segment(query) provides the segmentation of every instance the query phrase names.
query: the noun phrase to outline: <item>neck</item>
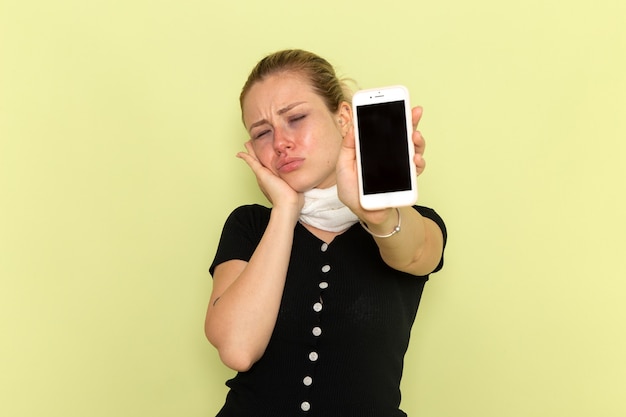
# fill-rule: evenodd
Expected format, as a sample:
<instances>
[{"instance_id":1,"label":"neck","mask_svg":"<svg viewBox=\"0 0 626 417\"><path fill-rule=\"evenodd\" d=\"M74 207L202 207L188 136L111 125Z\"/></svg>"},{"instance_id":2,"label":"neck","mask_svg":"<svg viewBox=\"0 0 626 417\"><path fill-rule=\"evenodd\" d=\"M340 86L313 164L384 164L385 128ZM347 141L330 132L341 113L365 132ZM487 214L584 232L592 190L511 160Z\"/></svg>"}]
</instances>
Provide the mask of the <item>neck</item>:
<instances>
[{"instance_id":1,"label":"neck","mask_svg":"<svg viewBox=\"0 0 626 417\"><path fill-rule=\"evenodd\" d=\"M324 189L315 188L304 193L305 203L300 215L300 221L315 228L329 232L340 232L345 230L358 221L357 216L352 213L339 199L337 193L337 186L333 185L332 187Z\"/></svg>"},{"instance_id":2,"label":"neck","mask_svg":"<svg viewBox=\"0 0 626 417\"><path fill-rule=\"evenodd\" d=\"M304 227L312 234L320 240L328 244L329 244L333 241L335 237L343 233L346 230L339 232L333 232L320 229L305 223L301 222L302 226Z\"/></svg>"}]
</instances>

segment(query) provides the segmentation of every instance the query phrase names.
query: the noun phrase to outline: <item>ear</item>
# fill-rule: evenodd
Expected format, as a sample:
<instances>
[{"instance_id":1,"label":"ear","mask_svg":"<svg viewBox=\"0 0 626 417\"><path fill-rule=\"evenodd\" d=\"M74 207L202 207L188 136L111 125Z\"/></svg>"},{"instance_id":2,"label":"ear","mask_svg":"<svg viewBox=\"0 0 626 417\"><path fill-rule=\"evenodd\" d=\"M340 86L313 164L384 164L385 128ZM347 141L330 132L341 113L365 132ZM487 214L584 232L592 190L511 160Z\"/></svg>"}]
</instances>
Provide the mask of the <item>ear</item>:
<instances>
[{"instance_id":1,"label":"ear","mask_svg":"<svg viewBox=\"0 0 626 417\"><path fill-rule=\"evenodd\" d=\"M349 102L344 101L340 103L340 104L336 114L337 116L337 120L339 129L343 138L347 134L351 127L353 119L352 114L352 107Z\"/></svg>"}]
</instances>

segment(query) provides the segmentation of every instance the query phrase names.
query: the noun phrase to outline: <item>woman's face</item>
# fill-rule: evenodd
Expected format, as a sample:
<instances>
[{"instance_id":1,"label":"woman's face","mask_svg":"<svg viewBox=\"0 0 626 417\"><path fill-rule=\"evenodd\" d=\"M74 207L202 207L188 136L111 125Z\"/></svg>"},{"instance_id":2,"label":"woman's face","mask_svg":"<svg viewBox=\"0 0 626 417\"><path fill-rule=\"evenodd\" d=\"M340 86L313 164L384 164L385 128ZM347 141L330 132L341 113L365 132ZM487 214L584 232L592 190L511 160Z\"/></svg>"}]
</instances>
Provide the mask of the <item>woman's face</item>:
<instances>
[{"instance_id":1,"label":"woman's face","mask_svg":"<svg viewBox=\"0 0 626 417\"><path fill-rule=\"evenodd\" d=\"M350 106L345 102L335 114L329 111L321 97L315 93L305 77L294 72L283 72L268 77L252 86L243 100L243 117L245 126L250 135L252 146L257 158L262 164L284 180L296 191L302 192L315 188L327 188L336 184L335 167L342 141L342 126L347 125L351 116Z\"/></svg>"}]
</instances>

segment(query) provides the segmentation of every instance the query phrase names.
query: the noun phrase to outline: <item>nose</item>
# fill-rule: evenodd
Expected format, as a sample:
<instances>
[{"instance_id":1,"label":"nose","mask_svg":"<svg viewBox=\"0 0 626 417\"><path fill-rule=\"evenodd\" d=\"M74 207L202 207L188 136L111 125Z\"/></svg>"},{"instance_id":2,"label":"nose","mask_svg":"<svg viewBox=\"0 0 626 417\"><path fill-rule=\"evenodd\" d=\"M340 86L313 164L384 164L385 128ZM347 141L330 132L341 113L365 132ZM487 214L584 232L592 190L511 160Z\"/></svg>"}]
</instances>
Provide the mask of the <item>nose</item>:
<instances>
[{"instance_id":1,"label":"nose","mask_svg":"<svg viewBox=\"0 0 626 417\"><path fill-rule=\"evenodd\" d=\"M285 153L285 151L293 147L293 143L290 136L281 128L279 127L274 129L274 138L273 145L275 150L279 155Z\"/></svg>"}]
</instances>

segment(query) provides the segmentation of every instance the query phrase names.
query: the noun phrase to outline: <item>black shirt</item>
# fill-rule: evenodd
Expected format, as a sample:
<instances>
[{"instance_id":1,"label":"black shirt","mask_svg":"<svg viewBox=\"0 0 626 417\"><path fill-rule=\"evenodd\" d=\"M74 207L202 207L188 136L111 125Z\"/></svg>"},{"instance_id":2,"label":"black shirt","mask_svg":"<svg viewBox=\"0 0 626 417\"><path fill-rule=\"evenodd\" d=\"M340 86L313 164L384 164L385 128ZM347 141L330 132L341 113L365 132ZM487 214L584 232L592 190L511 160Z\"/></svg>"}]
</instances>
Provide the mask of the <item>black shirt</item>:
<instances>
[{"instance_id":1,"label":"black shirt","mask_svg":"<svg viewBox=\"0 0 626 417\"><path fill-rule=\"evenodd\" d=\"M225 404L217 417L281 417L285 416L346 417L392 417L407 416L400 409L400 384L404 357L424 285L428 277L417 277L392 269L383 262L373 238L357 223L327 245L300 224L295 225L294 241L281 304L274 331L263 356L249 371L240 373L226 383L230 388ZM209 272L222 262L234 259L249 260L260 240L269 221L270 209L257 205L238 207L226 221L217 253ZM446 229L443 221L432 209L416 206L417 211L439 224L446 240ZM443 257L435 272L443 267Z\"/></svg>"}]
</instances>

